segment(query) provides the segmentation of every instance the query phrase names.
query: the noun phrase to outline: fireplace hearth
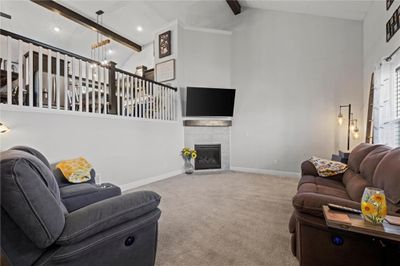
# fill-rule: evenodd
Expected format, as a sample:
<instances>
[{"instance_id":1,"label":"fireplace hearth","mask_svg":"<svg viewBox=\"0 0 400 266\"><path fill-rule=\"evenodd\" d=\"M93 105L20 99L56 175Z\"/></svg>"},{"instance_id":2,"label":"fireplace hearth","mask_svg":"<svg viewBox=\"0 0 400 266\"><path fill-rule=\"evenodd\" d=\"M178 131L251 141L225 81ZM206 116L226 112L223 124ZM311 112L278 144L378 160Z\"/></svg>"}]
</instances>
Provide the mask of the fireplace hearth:
<instances>
[{"instance_id":1,"label":"fireplace hearth","mask_svg":"<svg viewBox=\"0 0 400 266\"><path fill-rule=\"evenodd\" d=\"M221 144L207 144L205 145L195 145L195 149L197 152L197 157L195 160L195 169L197 170L214 169L221 169Z\"/></svg>"}]
</instances>

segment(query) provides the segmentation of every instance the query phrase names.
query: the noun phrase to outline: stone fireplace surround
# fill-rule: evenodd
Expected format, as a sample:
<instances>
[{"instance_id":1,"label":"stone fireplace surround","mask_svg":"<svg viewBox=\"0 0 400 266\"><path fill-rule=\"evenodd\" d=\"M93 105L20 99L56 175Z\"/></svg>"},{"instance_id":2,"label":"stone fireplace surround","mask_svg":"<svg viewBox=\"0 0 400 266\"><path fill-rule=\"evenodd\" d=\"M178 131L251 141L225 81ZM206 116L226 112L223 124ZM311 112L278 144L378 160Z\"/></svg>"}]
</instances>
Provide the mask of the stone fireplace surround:
<instances>
[{"instance_id":1,"label":"stone fireplace surround","mask_svg":"<svg viewBox=\"0 0 400 266\"><path fill-rule=\"evenodd\" d=\"M194 149L195 145L220 144L221 146L221 169L217 169L197 170L195 171L211 171L230 170L230 159L231 125L232 121L224 119L201 119L191 120L187 119L183 121L184 123L184 145L189 148Z\"/></svg>"}]
</instances>

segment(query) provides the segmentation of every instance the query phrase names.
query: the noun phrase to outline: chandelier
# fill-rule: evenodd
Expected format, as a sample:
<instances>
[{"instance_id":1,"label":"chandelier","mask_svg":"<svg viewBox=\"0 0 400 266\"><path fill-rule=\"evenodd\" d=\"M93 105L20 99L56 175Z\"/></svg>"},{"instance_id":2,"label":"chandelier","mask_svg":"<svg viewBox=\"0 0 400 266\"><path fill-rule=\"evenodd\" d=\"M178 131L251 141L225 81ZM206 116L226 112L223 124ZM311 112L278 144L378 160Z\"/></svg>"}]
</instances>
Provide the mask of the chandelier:
<instances>
[{"instance_id":1,"label":"chandelier","mask_svg":"<svg viewBox=\"0 0 400 266\"><path fill-rule=\"evenodd\" d=\"M96 42L91 45L91 59L95 61L99 61L102 66L108 66L109 62L107 58L107 47L111 42L110 38L104 39L103 35L99 33L99 30L97 30ZM96 13L97 17L96 21L97 25L99 25L103 26L103 17L104 11L100 10L99 9ZM95 64L92 64L92 68L95 67Z\"/></svg>"}]
</instances>

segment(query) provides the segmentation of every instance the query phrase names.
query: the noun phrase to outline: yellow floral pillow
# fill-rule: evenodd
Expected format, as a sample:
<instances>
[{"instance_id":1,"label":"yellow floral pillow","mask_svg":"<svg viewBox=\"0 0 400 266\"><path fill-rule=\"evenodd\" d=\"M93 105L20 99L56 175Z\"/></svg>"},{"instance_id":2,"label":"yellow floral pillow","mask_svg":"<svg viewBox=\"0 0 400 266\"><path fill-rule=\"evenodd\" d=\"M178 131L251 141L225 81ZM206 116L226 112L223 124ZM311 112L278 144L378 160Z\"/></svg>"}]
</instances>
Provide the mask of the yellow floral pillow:
<instances>
[{"instance_id":1,"label":"yellow floral pillow","mask_svg":"<svg viewBox=\"0 0 400 266\"><path fill-rule=\"evenodd\" d=\"M89 181L91 178L90 172L92 168L92 166L85 158L81 157L75 159L61 161L55 166L60 169L65 178L71 183L81 183Z\"/></svg>"}]
</instances>

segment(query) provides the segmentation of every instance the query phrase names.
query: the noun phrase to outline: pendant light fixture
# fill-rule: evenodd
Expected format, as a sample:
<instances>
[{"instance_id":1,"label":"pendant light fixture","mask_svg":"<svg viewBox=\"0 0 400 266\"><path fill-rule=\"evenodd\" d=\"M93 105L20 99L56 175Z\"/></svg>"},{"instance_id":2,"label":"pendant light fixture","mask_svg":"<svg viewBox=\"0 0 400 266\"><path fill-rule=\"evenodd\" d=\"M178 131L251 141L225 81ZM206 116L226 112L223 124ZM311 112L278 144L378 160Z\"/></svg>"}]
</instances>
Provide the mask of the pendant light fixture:
<instances>
[{"instance_id":1,"label":"pendant light fixture","mask_svg":"<svg viewBox=\"0 0 400 266\"><path fill-rule=\"evenodd\" d=\"M91 45L91 59L95 61L99 61L102 66L108 66L109 62L107 58L107 47L111 42L110 38L104 39L104 36L97 31L96 36L96 42ZM96 21L97 25L99 25L103 26L103 19L104 11L100 10L99 9L96 13L97 17L96 16ZM96 66L95 64L92 64L92 68Z\"/></svg>"}]
</instances>

